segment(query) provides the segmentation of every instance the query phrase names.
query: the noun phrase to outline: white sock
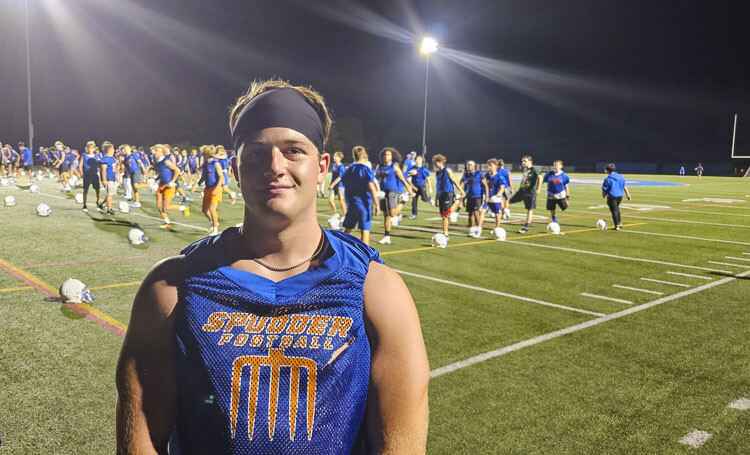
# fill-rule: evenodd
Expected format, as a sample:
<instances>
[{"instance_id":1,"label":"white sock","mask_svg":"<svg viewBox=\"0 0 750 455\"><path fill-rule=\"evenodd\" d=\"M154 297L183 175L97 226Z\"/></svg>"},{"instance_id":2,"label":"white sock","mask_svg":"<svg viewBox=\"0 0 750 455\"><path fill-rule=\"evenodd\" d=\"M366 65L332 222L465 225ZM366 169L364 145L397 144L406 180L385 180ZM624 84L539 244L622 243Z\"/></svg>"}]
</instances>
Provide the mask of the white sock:
<instances>
[{"instance_id":1,"label":"white sock","mask_svg":"<svg viewBox=\"0 0 750 455\"><path fill-rule=\"evenodd\" d=\"M186 208L186 206L179 206L179 211L181 211L181 212L185 210Z\"/></svg>"},{"instance_id":2,"label":"white sock","mask_svg":"<svg viewBox=\"0 0 750 455\"><path fill-rule=\"evenodd\" d=\"M168 217L166 218L164 218L165 225L166 224L171 224L171 223Z\"/></svg>"}]
</instances>

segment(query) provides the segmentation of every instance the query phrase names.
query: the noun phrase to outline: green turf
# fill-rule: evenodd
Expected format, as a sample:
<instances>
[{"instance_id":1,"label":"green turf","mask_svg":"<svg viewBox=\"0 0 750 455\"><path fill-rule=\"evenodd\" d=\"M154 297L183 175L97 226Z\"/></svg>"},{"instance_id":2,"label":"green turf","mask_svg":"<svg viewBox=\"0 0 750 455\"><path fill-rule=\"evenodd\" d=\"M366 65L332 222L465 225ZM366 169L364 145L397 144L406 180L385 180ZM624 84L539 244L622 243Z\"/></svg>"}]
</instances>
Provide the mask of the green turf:
<instances>
[{"instance_id":1,"label":"green turf","mask_svg":"<svg viewBox=\"0 0 750 455\"><path fill-rule=\"evenodd\" d=\"M519 300L514 295L607 315L698 287L750 269L750 262L725 257L750 258L750 231L750 179L645 176L626 176L630 179L684 182L680 187L630 187L633 203L654 206L649 212L623 208L624 232L595 230L596 219L611 220L597 185L572 184L571 209L559 215L564 236L545 235L548 216L541 199L529 236L515 233L523 222L523 207L512 206L512 219L503 222L510 242L495 242L488 235L494 221L487 218L482 241L466 237L466 217L452 225L451 248L431 249L430 238L440 225L436 208L421 203L419 218L393 229L393 245L377 245L382 236L382 216L374 220L372 241L390 267L423 276L403 276L418 307L432 369L594 319L598 316ZM750 396L750 349L748 300L750 279L745 277L436 377L431 381L428 453L692 453L677 441L695 428L714 434L700 453L750 453L750 412L726 408L735 399ZM0 453L110 454L114 448L114 369L122 339L34 289L1 291L27 285L16 277L0 271ZM0 217L5 233L0 258L56 288L65 278L77 277L93 288L140 281L153 264L205 235L208 222L200 212L197 194L190 217L172 214L173 229L164 231L148 190L142 191L144 208L108 217L93 210L82 213L70 194L60 191L58 184L45 179L39 195L14 187L0 187L0 199L11 193L19 200L16 207L0 207ZM136 284L94 290L94 307L127 325ZM227 197L219 209L222 230L242 221L243 204L229 205ZM140 247L127 244L127 231L138 226L150 239ZM331 212L326 199L318 198L319 220L324 227ZM53 216L38 218L33 208L41 201L53 207ZM582 292L632 301L631 305L581 296ZM659 295L614 288L613 283L664 293ZM687 284L689 288L643 281L642 277ZM688 273L711 280L675 275L666 272ZM571 175L579 178L602 179L602 175ZM707 261L735 263L742 266L716 265ZM724 202L696 200L705 198L732 199ZM700 237L703 241L669 236Z\"/></svg>"}]
</instances>

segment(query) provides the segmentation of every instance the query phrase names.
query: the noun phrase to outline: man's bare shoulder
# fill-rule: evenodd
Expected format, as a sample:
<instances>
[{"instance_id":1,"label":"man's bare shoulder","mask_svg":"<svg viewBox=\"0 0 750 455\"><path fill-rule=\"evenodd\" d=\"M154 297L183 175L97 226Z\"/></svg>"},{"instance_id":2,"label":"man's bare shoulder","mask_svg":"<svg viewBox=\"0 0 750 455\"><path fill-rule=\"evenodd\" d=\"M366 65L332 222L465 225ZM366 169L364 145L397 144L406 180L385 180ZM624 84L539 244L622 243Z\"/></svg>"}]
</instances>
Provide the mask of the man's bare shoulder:
<instances>
[{"instance_id":1,"label":"man's bare shoulder","mask_svg":"<svg viewBox=\"0 0 750 455\"><path fill-rule=\"evenodd\" d=\"M134 303L134 313L138 307L149 307L149 313L155 311L168 314L173 310L177 303L177 290L183 281L184 277L184 255L178 255L163 259L153 266L146 276L141 284L136 296Z\"/></svg>"}]
</instances>

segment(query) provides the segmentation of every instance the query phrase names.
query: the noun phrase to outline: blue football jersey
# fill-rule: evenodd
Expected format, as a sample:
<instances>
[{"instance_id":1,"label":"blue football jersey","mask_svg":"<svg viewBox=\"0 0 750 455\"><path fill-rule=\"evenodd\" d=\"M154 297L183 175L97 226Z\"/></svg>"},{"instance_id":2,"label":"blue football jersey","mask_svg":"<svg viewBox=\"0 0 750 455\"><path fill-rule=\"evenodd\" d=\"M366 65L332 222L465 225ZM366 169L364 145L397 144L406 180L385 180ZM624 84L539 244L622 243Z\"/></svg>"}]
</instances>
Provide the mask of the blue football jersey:
<instances>
[{"instance_id":1,"label":"blue football jersey","mask_svg":"<svg viewBox=\"0 0 750 455\"><path fill-rule=\"evenodd\" d=\"M228 237L239 235L233 227L216 237L200 240L184 250L185 276L175 317L179 406L176 424L170 443L170 453L238 453L349 454L361 440L358 436L363 419L369 380L370 350L363 319L363 285L371 261L381 262L377 251L345 233L324 230L328 243L320 264L302 273L277 282L227 266Z\"/></svg>"}]
</instances>

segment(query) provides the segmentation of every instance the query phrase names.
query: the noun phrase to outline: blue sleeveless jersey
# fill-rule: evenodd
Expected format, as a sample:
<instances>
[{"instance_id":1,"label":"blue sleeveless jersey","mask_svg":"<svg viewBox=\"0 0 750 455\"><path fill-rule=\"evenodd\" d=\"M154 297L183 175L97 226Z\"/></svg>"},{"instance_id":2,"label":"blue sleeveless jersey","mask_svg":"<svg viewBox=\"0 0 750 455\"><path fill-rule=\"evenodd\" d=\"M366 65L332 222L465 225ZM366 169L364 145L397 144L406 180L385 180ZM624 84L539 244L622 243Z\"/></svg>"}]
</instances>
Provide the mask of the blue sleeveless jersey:
<instances>
[{"instance_id":1,"label":"blue sleeveless jersey","mask_svg":"<svg viewBox=\"0 0 750 455\"><path fill-rule=\"evenodd\" d=\"M447 173L448 166L436 172L436 177L437 193L450 193L454 192L454 186Z\"/></svg>"},{"instance_id":2,"label":"blue sleeveless jersey","mask_svg":"<svg viewBox=\"0 0 750 455\"><path fill-rule=\"evenodd\" d=\"M370 349L363 321L363 288L370 261L382 262L377 252L353 237L336 231L324 231L328 241L324 260L315 268L278 282L229 267L225 255L228 237L238 235L233 227L216 237L203 239L184 249L185 277L175 314L179 407L175 428L170 443L170 453L241 453L348 454L363 441L358 435L364 414L369 380Z\"/></svg>"},{"instance_id":3,"label":"blue sleeveless jersey","mask_svg":"<svg viewBox=\"0 0 750 455\"><path fill-rule=\"evenodd\" d=\"M396 175L396 172L394 168L397 163L393 162L389 165L381 164L377 169L377 173L380 184L381 190L399 190L399 180Z\"/></svg>"}]
</instances>

